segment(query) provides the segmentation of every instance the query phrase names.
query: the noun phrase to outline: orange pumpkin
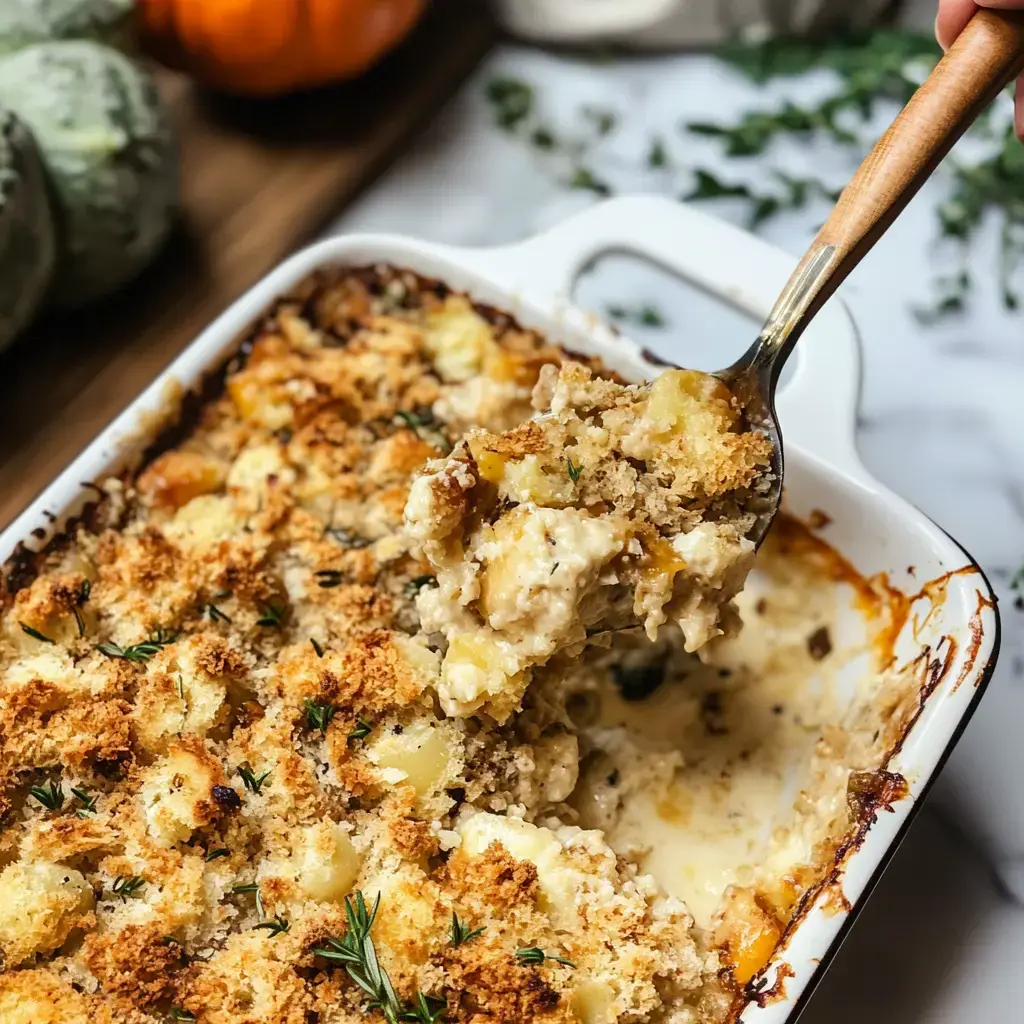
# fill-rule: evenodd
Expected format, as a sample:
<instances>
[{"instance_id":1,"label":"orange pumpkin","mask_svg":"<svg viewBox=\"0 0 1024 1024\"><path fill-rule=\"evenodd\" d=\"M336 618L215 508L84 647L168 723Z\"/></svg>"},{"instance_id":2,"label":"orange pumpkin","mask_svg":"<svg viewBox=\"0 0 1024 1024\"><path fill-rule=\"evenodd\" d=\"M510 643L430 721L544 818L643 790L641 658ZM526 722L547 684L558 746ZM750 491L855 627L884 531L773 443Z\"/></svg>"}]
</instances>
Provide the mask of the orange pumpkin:
<instances>
[{"instance_id":1,"label":"orange pumpkin","mask_svg":"<svg viewBox=\"0 0 1024 1024\"><path fill-rule=\"evenodd\" d=\"M145 48L162 63L184 71L205 84L227 92L246 95L273 95L314 87L358 75L369 68L409 33L425 7L428 0L137 0L138 32Z\"/></svg>"}]
</instances>

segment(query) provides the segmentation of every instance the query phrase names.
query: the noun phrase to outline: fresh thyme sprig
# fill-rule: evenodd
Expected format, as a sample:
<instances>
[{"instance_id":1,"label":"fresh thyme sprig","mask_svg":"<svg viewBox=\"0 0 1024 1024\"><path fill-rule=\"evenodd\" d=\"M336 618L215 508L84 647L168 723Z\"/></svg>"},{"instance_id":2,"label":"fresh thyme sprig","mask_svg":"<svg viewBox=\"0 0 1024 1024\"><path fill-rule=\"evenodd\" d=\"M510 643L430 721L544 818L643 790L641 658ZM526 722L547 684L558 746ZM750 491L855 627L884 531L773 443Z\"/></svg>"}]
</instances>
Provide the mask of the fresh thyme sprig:
<instances>
[{"instance_id":1,"label":"fresh thyme sprig","mask_svg":"<svg viewBox=\"0 0 1024 1024\"><path fill-rule=\"evenodd\" d=\"M55 640L49 637L32 627L23 622L19 621L19 625L21 629L25 634L38 641L50 644L55 644Z\"/></svg>"},{"instance_id":2,"label":"fresh thyme sprig","mask_svg":"<svg viewBox=\"0 0 1024 1024\"><path fill-rule=\"evenodd\" d=\"M142 888L146 884L146 880L141 876L124 876L118 875L113 882L111 889L112 894L120 897L123 902L130 898L137 896Z\"/></svg>"},{"instance_id":3,"label":"fresh thyme sprig","mask_svg":"<svg viewBox=\"0 0 1024 1024\"><path fill-rule=\"evenodd\" d=\"M96 797L90 796L88 792L81 788L72 787L71 792L81 805L76 812L78 817L84 818L91 814L96 813Z\"/></svg>"},{"instance_id":4,"label":"fresh thyme sprig","mask_svg":"<svg viewBox=\"0 0 1024 1024\"><path fill-rule=\"evenodd\" d=\"M158 653L164 647L174 642L177 638L177 633L159 628L151 638L136 644L124 647L112 642L105 642L97 645L98 650L109 657L127 660L138 663L147 661Z\"/></svg>"},{"instance_id":5,"label":"fresh thyme sprig","mask_svg":"<svg viewBox=\"0 0 1024 1024\"><path fill-rule=\"evenodd\" d=\"M49 810L59 810L63 805L65 797L60 784L50 780L45 786L32 786L28 792L33 797L44 807Z\"/></svg>"},{"instance_id":6,"label":"fresh thyme sprig","mask_svg":"<svg viewBox=\"0 0 1024 1024\"><path fill-rule=\"evenodd\" d=\"M575 963L568 958L546 953L539 946L519 948L515 951L515 955L521 966L535 966L543 964L547 959L571 968L575 968Z\"/></svg>"},{"instance_id":7,"label":"fresh thyme sprig","mask_svg":"<svg viewBox=\"0 0 1024 1024\"><path fill-rule=\"evenodd\" d=\"M311 729L319 730L322 734L326 733L328 726L337 712L337 706L329 702L321 702L306 698L304 702L306 720Z\"/></svg>"},{"instance_id":8,"label":"fresh thyme sprig","mask_svg":"<svg viewBox=\"0 0 1024 1024\"><path fill-rule=\"evenodd\" d=\"M274 769L269 769L258 776L248 766L238 766L237 773L242 780L246 789L256 794L260 793L262 787Z\"/></svg>"},{"instance_id":9,"label":"fresh thyme sprig","mask_svg":"<svg viewBox=\"0 0 1024 1024\"><path fill-rule=\"evenodd\" d=\"M468 942L482 934L485 929L483 926L474 929L470 929L467 925L458 918L457 914L454 910L452 913L450 937L450 945L454 947L458 947Z\"/></svg>"}]
</instances>

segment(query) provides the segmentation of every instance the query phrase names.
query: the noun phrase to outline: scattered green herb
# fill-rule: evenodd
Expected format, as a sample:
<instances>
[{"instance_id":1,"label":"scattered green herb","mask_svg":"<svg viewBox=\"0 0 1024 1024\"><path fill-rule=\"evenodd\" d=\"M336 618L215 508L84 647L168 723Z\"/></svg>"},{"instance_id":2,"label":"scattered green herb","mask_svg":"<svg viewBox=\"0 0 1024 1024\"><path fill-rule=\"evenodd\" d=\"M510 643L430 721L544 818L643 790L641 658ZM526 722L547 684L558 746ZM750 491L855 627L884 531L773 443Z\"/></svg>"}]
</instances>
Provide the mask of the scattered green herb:
<instances>
[{"instance_id":1,"label":"scattered green herb","mask_svg":"<svg viewBox=\"0 0 1024 1024\"><path fill-rule=\"evenodd\" d=\"M331 588L339 586L344 581L344 574L339 570L318 570L313 574L317 579L318 586L322 588Z\"/></svg>"},{"instance_id":2,"label":"scattered green herb","mask_svg":"<svg viewBox=\"0 0 1024 1024\"><path fill-rule=\"evenodd\" d=\"M141 876L124 876L118 875L115 879L111 888L112 894L118 896L124 901L130 898L137 896L142 887L146 885L146 880Z\"/></svg>"},{"instance_id":3,"label":"scattered green herb","mask_svg":"<svg viewBox=\"0 0 1024 1024\"><path fill-rule=\"evenodd\" d=\"M124 648L114 642L107 642L96 645L98 650L109 657L123 659L139 663L147 661L155 655L165 646L173 642L178 636L177 632L166 631L161 628L157 630L156 634L147 640Z\"/></svg>"},{"instance_id":4,"label":"scattered green herb","mask_svg":"<svg viewBox=\"0 0 1024 1024\"><path fill-rule=\"evenodd\" d=\"M437 586L436 576L426 574L415 578L407 582L404 589L407 596L414 597L424 586Z\"/></svg>"},{"instance_id":5,"label":"scattered green herb","mask_svg":"<svg viewBox=\"0 0 1024 1024\"><path fill-rule=\"evenodd\" d=\"M324 654L324 649L320 643L314 638L310 638L310 642L318 658L322 658Z\"/></svg>"},{"instance_id":6,"label":"scattered green herb","mask_svg":"<svg viewBox=\"0 0 1024 1024\"><path fill-rule=\"evenodd\" d=\"M95 814L97 810L96 803L96 797L91 795L85 790L81 788L72 787L71 792L74 797L81 805L76 812L77 816L84 818L91 814Z\"/></svg>"},{"instance_id":7,"label":"scattered green herb","mask_svg":"<svg viewBox=\"0 0 1024 1024\"><path fill-rule=\"evenodd\" d=\"M545 953L540 947L528 947L515 950L515 955L522 966L534 966L542 964L547 960L553 961L571 968L576 966L574 962L564 957Z\"/></svg>"},{"instance_id":8,"label":"scattered green herb","mask_svg":"<svg viewBox=\"0 0 1024 1024\"><path fill-rule=\"evenodd\" d=\"M180 1007L171 1007L170 1012L171 1020L185 1024L194 1024L197 1018L194 1014Z\"/></svg>"},{"instance_id":9,"label":"scattered green herb","mask_svg":"<svg viewBox=\"0 0 1024 1024\"><path fill-rule=\"evenodd\" d=\"M521 79L509 76L499 76L490 80L486 88L486 95L493 105L497 124L507 130L513 130L532 113L534 102L533 88Z\"/></svg>"},{"instance_id":10,"label":"scattered green herb","mask_svg":"<svg viewBox=\"0 0 1024 1024\"><path fill-rule=\"evenodd\" d=\"M34 786L29 789L29 795L33 797L44 807L49 810L59 810L63 805L65 797L61 785L52 780L43 786Z\"/></svg>"},{"instance_id":11,"label":"scattered green herb","mask_svg":"<svg viewBox=\"0 0 1024 1024\"><path fill-rule=\"evenodd\" d=\"M553 132L547 127L541 126L534 129L530 136L530 140L535 147L542 150L553 150L557 144L557 139Z\"/></svg>"},{"instance_id":12,"label":"scattered green herb","mask_svg":"<svg viewBox=\"0 0 1024 1024\"><path fill-rule=\"evenodd\" d=\"M38 641L50 644L55 644L54 640L28 625L19 621L19 625L21 629L25 634Z\"/></svg>"},{"instance_id":13,"label":"scattered green herb","mask_svg":"<svg viewBox=\"0 0 1024 1024\"><path fill-rule=\"evenodd\" d=\"M230 850L227 848L217 848L206 854L205 861L208 863L220 858L230 856Z\"/></svg>"},{"instance_id":14,"label":"scattered green herb","mask_svg":"<svg viewBox=\"0 0 1024 1024\"><path fill-rule=\"evenodd\" d=\"M615 127L618 121L618 116L613 110L587 105L582 108L582 115L593 124L600 136L604 136L610 133Z\"/></svg>"},{"instance_id":15,"label":"scattered green herb","mask_svg":"<svg viewBox=\"0 0 1024 1024\"><path fill-rule=\"evenodd\" d=\"M319 730L322 734L326 733L328 726L334 717L338 709L332 702L320 702L307 698L304 703L306 720L311 729Z\"/></svg>"},{"instance_id":16,"label":"scattered green herb","mask_svg":"<svg viewBox=\"0 0 1024 1024\"><path fill-rule=\"evenodd\" d=\"M355 726L349 734L347 738L351 740L363 740L372 733L373 726L361 718L357 718Z\"/></svg>"},{"instance_id":17,"label":"scattered green herb","mask_svg":"<svg viewBox=\"0 0 1024 1024\"><path fill-rule=\"evenodd\" d=\"M668 154L664 141L659 136L652 139L647 156L647 164L650 169L660 169L668 166Z\"/></svg>"},{"instance_id":18,"label":"scattered green herb","mask_svg":"<svg viewBox=\"0 0 1024 1024\"><path fill-rule=\"evenodd\" d=\"M222 611L215 605L215 604L209 603L205 606L205 610L211 622L218 622L231 623L231 618Z\"/></svg>"},{"instance_id":19,"label":"scattered green herb","mask_svg":"<svg viewBox=\"0 0 1024 1024\"><path fill-rule=\"evenodd\" d=\"M260 792L261 788L271 773L273 769L269 769L257 777L251 769L245 766L238 766L237 773L242 780L246 789L256 794Z\"/></svg>"},{"instance_id":20,"label":"scattered green herb","mask_svg":"<svg viewBox=\"0 0 1024 1024\"><path fill-rule=\"evenodd\" d=\"M444 1014L446 1007L444 1001L429 997L421 991L417 995L416 1000L406 1008L401 1017L403 1021L419 1022L417 1024L435 1024L444 1019Z\"/></svg>"},{"instance_id":21,"label":"scattered green herb","mask_svg":"<svg viewBox=\"0 0 1024 1024\"><path fill-rule=\"evenodd\" d=\"M1015 592L1014 606L1017 610L1024 611L1024 565L1022 565L1011 578L1010 583L1010 589Z\"/></svg>"},{"instance_id":22,"label":"scattered green herb","mask_svg":"<svg viewBox=\"0 0 1024 1024\"><path fill-rule=\"evenodd\" d=\"M612 195L612 190L609 185L595 176L592 171L584 167L577 167L568 183L570 188L581 190L588 190L602 197L606 197Z\"/></svg>"},{"instance_id":23,"label":"scattered green herb","mask_svg":"<svg viewBox=\"0 0 1024 1024\"><path fill-rule=\"evenodd\" d=\"M422 407L411 411L403 410L396 411L396 416L404 421L409 428L415 430L426 427L434 426L436 422L431 409L428 407Z\"/></svg>"},{"instance_id":24,"label":"scattered green herb","mask_svg":"<svg viewBox=\"0 0 1024 1024\"><path fill-rule=\"evenodd\" d=\"M608 315L618 322L628 322L651 328L661 328L667 326L667 320L658 308L649 304L638 307L626 307L614 305L607 307Z\"/></svg>"},{"instance_id":25,"label":"scattered green herb","mask_svg":"<svg viewBox=\"0 0 1024 1024\"><path fill-rule=\"evenodd\" d=\"M567 457L567 468L570 479L574 483L578 482L578 481L583 469L582 464L578 466L574 463L571 457Z\"/></svg>"},{"instance_id":26,"label":"scattered green herb","mask_svg":"<svg viewBox=\"0 0 1024 1024\"><path fill-rule=\"evenodd\" d=\"M271 919L262 921L254 926L257 929L266 929L270 938L289 930L290 924L279 915Z\"/></svg>"},{"instance_id":27,"label":"scattered green herb","mask_svg":"<svg viewBox=\"0 0 1024 1024\"><path fill-rule=\"evenodd\" d=\"M257 625L264 627L270 627L274 628L279 627L283 624L287 610L285 606L273 603L267 603L262 607L261 616L257 621Z\"/></svg>"},{"instance_id":28,"label":"scattered green herb","mask_svg":"<svg viewBox=\"0 0 1024 1024\"><path fill-rule=\"evenodd\" d=\"M454 947L458 947L470 941L481 934L485 930L483 926L475 929L471 929L459 919L455 911L452 912L450 939L450 945Z\"/></svg>"},{"instance_id":29,"label":"scattered green herb","mask_svg":"<svg viewBox=\"0 0 1024 1024\"><path fill-rule=\"evenodd\" d=\"M85 621L80 609L80 606L88 601L91 594L91 581L88 579L84 579L76 595L76 600L72 610L75 619L79 637L84 637L86 629Z\"/></svg>"}]
</instances>

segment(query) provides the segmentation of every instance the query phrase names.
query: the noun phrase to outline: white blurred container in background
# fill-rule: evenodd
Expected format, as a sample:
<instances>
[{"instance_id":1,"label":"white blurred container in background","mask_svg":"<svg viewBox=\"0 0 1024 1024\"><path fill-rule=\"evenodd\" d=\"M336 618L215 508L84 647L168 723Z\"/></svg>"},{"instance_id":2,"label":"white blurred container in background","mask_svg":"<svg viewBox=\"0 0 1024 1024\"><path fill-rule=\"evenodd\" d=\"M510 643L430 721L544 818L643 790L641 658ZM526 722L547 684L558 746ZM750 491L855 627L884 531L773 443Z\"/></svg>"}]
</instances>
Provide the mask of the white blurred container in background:
<instances>
[{"instance_id":1,"label":"white blurred container in background","mask_svg":"<svg viewBox=\"0 0 1024 1024\"><path fill-rule=\"evenodd\" d=\"M833 25L863 28L896 11L924 28L933 19L938 0L740 0L499 0L497 7L506 30L517 36L531 41L568 44L618 43L649 48L695 47L717 44L738 34L755 38L776 35L802 35Z\"/></svg>"}]
</instances>

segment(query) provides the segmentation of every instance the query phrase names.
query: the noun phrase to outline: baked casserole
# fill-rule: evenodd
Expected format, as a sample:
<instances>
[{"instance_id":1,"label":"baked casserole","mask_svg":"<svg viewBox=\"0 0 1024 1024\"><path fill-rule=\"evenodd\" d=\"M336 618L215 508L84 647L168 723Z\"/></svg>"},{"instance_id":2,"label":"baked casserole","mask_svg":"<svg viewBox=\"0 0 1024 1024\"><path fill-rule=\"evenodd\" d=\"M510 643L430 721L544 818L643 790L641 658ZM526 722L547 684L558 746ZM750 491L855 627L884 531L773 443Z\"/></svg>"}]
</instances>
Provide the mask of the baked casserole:
<instances>
[{"instance_id":1,"label":"baked casserole","mask_svg":"<svg viewBox=\"0 0 1024 1024\"><path fill-rule=\"evenodd\" d=\"M861 580L807 530L783 520L758 556L758 575L736 601L745 627L731 639L729 602L742 580L722 581L712 615L677 609L682 628L655 628L674 611L668 593L644 606L655 641L628 633L544 651L510 687L467 695L446 684L441 667L462 631L441 621L437 567L423 555L410 489L430 459L438 473L459 453L503 478L510 462L491 441L531 420L535 388L557 407L559 389L617 387L596 361L573 358L505 315L404 271L380 267L316 277L269 311L205 398L135 471L102 482L96 505L62 538L10 575L0 646L0 934L1 1024L147 1024L171 1020L218 1024L352 1024L369 1020L695 1024L728 1020L764 992L756 977L849 834L900 785L877 767L917 705L917 669L892 663L870 682L885 698L847 729L824 684L808 697L808 684L892 628L893 598ZM758 835L766 806L783 798L783 750L805 757L804 787L774 835ZM865 615L862 636L836 636L836 571L848 572ZM764 459L753 441L735 448L747 471ZM752 554L736 544L742 573Z\"/></svg>"}]
</instances>

